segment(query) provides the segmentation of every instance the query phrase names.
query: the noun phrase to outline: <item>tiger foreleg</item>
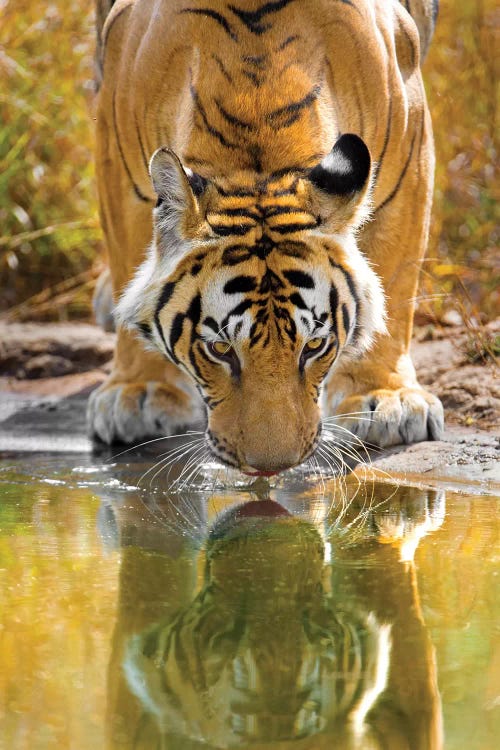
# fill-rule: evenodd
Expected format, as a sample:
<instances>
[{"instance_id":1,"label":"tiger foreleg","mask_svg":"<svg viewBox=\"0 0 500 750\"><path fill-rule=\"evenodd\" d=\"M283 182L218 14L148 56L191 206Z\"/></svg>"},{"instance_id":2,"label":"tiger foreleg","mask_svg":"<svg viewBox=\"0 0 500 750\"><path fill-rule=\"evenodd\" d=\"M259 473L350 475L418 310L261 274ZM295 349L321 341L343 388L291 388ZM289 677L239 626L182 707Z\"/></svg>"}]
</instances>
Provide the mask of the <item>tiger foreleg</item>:
<instances>
[{"instance_id":1,"label":"tiger foreleg","mask_svg":"<svg viewBox=\"0 0 500 750\"><path fill-rule=\"evenodd\" d=\"M119 329L113 370L110 376L89 398L87 416L90 435L107 444L115 442L133 443L147 437L167 436L178 432L185 428L202 424L204 420L204 408L198 395L175 365L166 362L157 354L145 351L140 341L136 340L132 333Z\"/></svg>"},{"instance_id":2,"label":"tiger foreleg","mask_svg":"<svg viewBox=\"0 0 500 750\"><path fill-rule=\"evenodd\" d=\"M423 134L394 194L375 196L375 207L372 220L363 230L359 243L381 279L385 291L387 314L387 333L380 335L371 349L357 361L350 360L333 369L325 390L324 410L327 416L335 415L334 424L353 433L358 439L383 447L398 444L440 439L443 429L443 408L438 398L419 385L409 352L412 332L414 306L419 274L427 242L434 164L430 127L425 120Z\"/></svg>"}]
</instances>

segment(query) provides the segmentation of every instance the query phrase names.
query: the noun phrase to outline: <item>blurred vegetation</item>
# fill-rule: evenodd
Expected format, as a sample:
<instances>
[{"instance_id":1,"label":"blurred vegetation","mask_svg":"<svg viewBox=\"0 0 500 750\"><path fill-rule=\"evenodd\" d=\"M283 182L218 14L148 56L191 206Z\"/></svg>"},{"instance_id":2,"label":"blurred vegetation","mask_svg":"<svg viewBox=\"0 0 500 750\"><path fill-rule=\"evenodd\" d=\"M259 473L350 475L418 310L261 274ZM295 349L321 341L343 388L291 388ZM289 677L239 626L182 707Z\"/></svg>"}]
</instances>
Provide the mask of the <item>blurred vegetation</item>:
<instances>
[{"instance_id":1,"label":"blurred vegetation","mask_svg":"<svg viewBox=\"0 0 500 750\"><path fill-rule=\"evenodd\" d=\"M93 171L93 52L94 48L93 3L63 0L42 4L29 0L0 0L0 173L0 312L9 308L11 319L83 317L90 315L90 297L100 266L100 238ZM435 132L437 157L436 190L429 251L422 278L419 306L421 316L439 318L447 308L456 308L465 320L481 321L498 314L500 305L499 205L495 195L496 165L498 145L495 141L498 95L498 59L500 15L494 0L442 0L437 27L424 72Z\"/></svg>"},{"instance_id":2,"label":"blurred vegetation","mask_svg":"<svg viewBox=\"0 0 500 750\"><path fill-rule=\"evenodd\" d=\"M67 292L68 280L76 275L76 300L64 298L46 309L46 316L89 313L89 291L96 274L91 270L100 242L93 168L93 126L91 108L94 97L93 66L94 40L93 3L76 0L56 0L48 4L25 0L0 0L0 182L0 310L17 304L34 294L64 281L63 291ZM53 295L46 292L44 297L50 300Z\"/></svg>"}]
</instances>

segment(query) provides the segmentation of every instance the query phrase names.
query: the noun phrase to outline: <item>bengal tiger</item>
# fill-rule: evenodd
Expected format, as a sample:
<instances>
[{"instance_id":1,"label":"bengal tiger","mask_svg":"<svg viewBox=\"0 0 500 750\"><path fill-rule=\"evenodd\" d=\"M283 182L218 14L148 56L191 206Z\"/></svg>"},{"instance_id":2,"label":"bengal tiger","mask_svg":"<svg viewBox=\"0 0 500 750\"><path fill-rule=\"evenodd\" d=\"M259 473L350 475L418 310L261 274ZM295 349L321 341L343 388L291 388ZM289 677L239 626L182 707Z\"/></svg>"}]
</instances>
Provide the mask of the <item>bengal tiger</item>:
<instances>
[{"instance_id":1,"label":"bengal tiger","mask_svg":"<svg viewBox=\"0 0 500 750\"><path fill-rule=\"evenodd\" d=\"M419 386L409 353L417 279L428 236L434 165L433 135L419 66L434 29L436 3L429 0L245 0L98 0L98 62L101 80L97 108L97 176L101 218L109 259L119 329L113 371L107 381L89 398L88 419L91 435L107 443L167 435L207 417L206 439L212 452L221 462L250 474L276 473L299 464L312 455L321 439L322 417L337 415L336 425L379 447L439 438L444 424L440 400Z\"/></svg>"},{"instance_id":2,"label":"bengal tiger","mask_svg":"<svg viewBox=\"0 0 500 750\"><path fill-rule=\"evenodd\" d=\"M157 517L148 516L142 503L128 493L127 504L108 503L107 509L114 522L122 552L116 622L108 674L107 750L254 748L261 750L398 750L403 748L442 749L441 709L433 644L423 619L413 556L421 537L441 526L445 494L415 489L364 485L359 496L355 485L347 491L347 513L340 521L334 492L298 510L285 491L266 500L219 497L215 516L213 498L172 495L156 506ZM374 493L376 509L369 512Z\"/></svg>"}]
</instances>

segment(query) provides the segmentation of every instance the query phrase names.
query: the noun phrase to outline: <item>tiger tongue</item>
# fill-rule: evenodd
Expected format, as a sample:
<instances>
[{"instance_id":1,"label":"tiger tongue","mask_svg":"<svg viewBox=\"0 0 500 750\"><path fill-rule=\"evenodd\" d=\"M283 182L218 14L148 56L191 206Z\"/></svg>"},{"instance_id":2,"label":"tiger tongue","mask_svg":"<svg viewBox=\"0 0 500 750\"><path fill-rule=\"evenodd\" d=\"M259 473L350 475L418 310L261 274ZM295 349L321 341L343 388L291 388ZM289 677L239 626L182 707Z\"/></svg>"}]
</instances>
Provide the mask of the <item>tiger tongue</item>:
<instances>
[{"instance_id":1,"label":"tiger tongue","mask_svg":"<svg viewBox=\"0 0 500 750\"><path fill-rule=\"evenodd\" d=\"M280 472L276 471L262 471L248 472L244 471L246 472L241 472L248 476L259 476L268 477L277 475Z\"/></svg>"}]
</instances>

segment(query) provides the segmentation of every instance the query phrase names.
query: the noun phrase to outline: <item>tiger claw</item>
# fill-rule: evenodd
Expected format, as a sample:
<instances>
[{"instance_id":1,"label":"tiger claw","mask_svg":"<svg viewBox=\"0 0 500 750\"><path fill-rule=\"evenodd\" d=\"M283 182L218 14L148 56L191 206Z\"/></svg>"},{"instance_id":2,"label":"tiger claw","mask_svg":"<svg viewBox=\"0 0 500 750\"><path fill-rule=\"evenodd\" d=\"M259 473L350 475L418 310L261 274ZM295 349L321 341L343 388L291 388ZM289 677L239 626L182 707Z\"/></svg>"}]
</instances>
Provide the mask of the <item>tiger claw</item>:
<instances>
[{"instance_id":1,"label":"tiger claw","mask_svg":"<svg viewBox=\"0 0 500 750\"><path fill-rule=\"evenodd\" d=\"M105 384L91 394L87 408L87 421L90 437L108 444L116 442L131 443L143 438L172 435L184 428L198 425L204 421L204 411L200 401L177 387L155 382L145 383L123 383Z\"/></svg>"},{"instance_id":2,"label":"tiger claw","mask_svg":"<svg viewBox=\"0 0 500 750\"><path fill-rule=\"evenodd\" d=\"M437 397L418 386L401 388L397 390L381 389L362 395L353 396L344 400L337 409L336 424L350 432L364 443L385 447L401 444L408 444L431 440L440 440L444 429L444 416L442 404Z\"/></svg>"}]
</instances>

